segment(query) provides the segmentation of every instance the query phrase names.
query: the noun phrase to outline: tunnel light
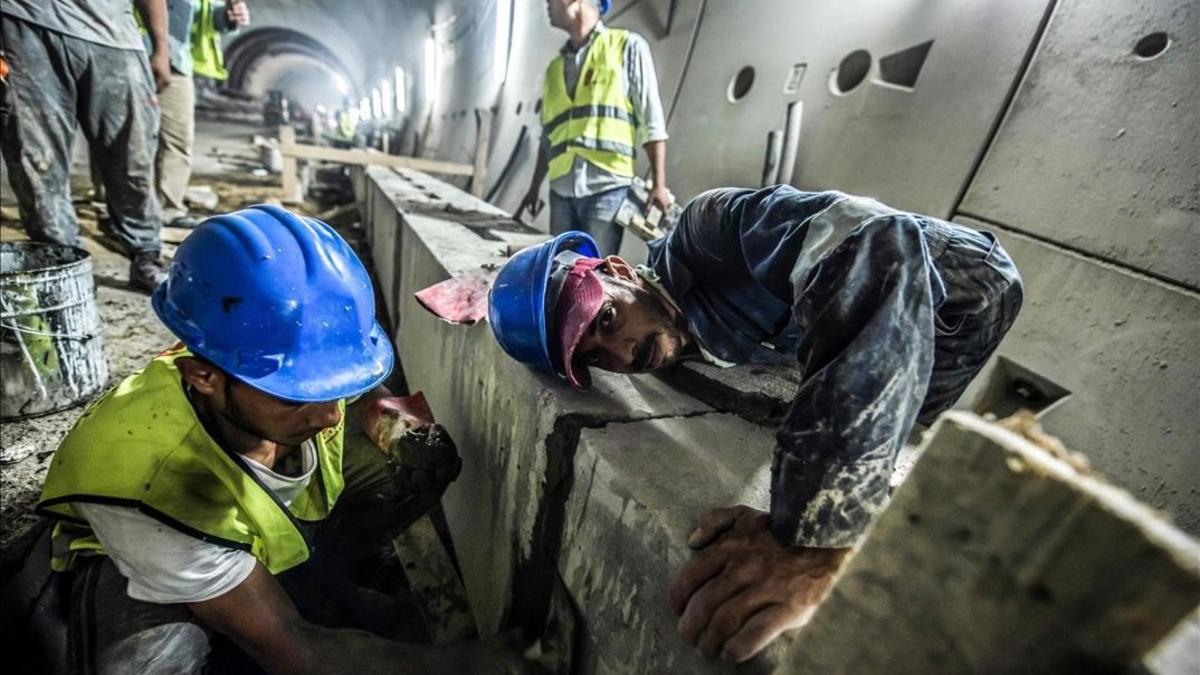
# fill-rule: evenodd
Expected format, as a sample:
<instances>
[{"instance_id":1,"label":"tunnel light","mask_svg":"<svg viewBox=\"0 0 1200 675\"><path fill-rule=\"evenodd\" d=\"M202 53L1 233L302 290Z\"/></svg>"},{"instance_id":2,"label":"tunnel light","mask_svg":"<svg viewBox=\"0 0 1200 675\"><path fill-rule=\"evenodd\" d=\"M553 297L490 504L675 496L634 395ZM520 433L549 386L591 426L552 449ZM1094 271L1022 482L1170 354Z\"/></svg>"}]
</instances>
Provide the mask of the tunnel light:
<instances>
[{"instance_id":1,"label":"tunnel light","mask_svg":"<svg viewBox=\"0 0 1200 675\"><path fill-rule=\"evenodd\" d=\"M374 88L371 93L371 109L373 117L378 118L383 118L382 97L379 88Z\"/></svg>"},{"instance_id":2,"label":"tunnel light","mask_svg":"<svg viewBox=\"0 0 1200 675\"><path fill-rule=\"evenodd\" d=\"M371 119L371 107L369 98L365 97L360 100L359 107L359 118L364 121Z\"/></svg>"},{"instance_id":3,"label":"tunnel light","mask_svg":"<svg viewBox=\"0 0 1200 675\"><path fill-rule=\"evenodd\" d=\"M425 104L432 106L438 88L436 80L437 74L437 65L436 60L437 45L434 37L431 35L426 38L424 46L424 61L423 65L424 69L424 92Z\"/></svg>"},{"instance_id":4,"label":"tunnel light","mask_svg":"<svg viewBox=\"0 0 1200 675\"><path fill-rule=\"evenodd\" d=\"M494 49L493 62L495 66L495 74L497 83L501 88L505 84L508 72L512 21L513 0L496 0L495 11L496 24L494 35Z\"/></svg>"},{"instance_id":5,"label":"tunnel light","mask_svg":"<svg viewBox=\"0 0 1200 675\"><path fill-rule=\"evenodd\" d=\"M335 73L332 76L333 83L340 95L344 96L349 93L349 87L344 77L339 74Z\"/></svg>"},{"instance_id":6,"label":"tunnel light","mask_svg":"<svg viewBox=\"0 0 1200 675\"><path fill-rule=\"evenodd\" d=\"M379 89L381 96L383 117L390 118L393 112L394 99L392 93L392 87L390 79L385 79L381 81Z\"/></svg>"},{"instance_id":7,"label":"tunnel light","mask_svg":"<svg viewBox=\"0 0 1200 675\"><path fill-rule=\"evenodd\" d=\"M395 106L397 114L402 114L406 112L406 87L405 72L402 67L395 67Z\"/></svg>"}]
</instances>

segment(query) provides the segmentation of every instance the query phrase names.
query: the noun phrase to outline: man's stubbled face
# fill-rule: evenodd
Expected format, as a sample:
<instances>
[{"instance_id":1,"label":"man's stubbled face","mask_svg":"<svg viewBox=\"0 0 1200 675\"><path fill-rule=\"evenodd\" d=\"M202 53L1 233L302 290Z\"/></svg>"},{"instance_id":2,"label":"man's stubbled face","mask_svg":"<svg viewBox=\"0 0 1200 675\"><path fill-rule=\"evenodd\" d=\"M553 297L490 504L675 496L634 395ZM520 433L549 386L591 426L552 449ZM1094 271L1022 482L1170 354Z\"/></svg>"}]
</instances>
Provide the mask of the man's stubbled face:
<instances>
[{"instance_id":1,"label":"man's stubbled face","mask_svg":"<svg viewBox=\"0 0 1200 675\"><path fill-rule=\"evenodd\" d=\"M601 274L605 288L605 300L599 312L580 341L575 353L576 363L621 373L636 373L652 371L675 363L691 341L684 317L636 276L606 273Z\"/></svg>"}]
</instances>

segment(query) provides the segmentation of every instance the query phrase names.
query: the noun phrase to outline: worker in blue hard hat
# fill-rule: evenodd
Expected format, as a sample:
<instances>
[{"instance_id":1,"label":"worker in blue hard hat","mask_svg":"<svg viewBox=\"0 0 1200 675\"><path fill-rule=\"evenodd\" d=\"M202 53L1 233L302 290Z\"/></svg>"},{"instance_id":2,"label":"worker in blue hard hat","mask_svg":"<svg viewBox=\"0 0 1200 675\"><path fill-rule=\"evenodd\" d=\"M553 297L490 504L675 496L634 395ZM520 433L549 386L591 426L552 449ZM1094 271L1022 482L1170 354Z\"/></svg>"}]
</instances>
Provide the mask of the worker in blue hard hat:
<instances>
[{"instance_id":1,"label":"worker in blue hard hat","mask_svg":"<svg viewBox=\"0 0 1200 675\"><path fill-rule=\"evenodd\" d=\"M648 201L665 212L672 200L666 181L666 125L652 55L646 39L631 31L607 27L600 17L609 10L609 0L546 0L550 23L570 36L545 71L540 116L542 127L541 143L530 187L514 215L519 219L526 209L536 210L543 180L550 177L550 227L553 234L577 230L589 233L605 250L617 251L623 229L614 221L634 179L636 148L644 148L650 164L652 185Z\"/></svg>"},{"instance_id":2,"label":"worker in blue hard hat","mask_svg":"<svg viewBox=\"0 0 1200 675\"><path fill-rule=\"evenodd\" d=\"M707 653L738 662L749 658L786 629L802 624L811 615L856 541L885 502L896 455L918 420L927 424L955 402L988 359L1015 319L1023 299L1021 279L1011 259L992 234L837 192L801 192L787 185L758 190L727 188L702 193L686 206L675 231L651 243L647 266L632 267L616 256L607 256L583 233L569 233L514 255L499 272L490 297L490 322L501 347L514 358L584 389L590 382L589 367L628 373L655 370L692 358L720 367L749 363L790 365L799 368L799 391L778 433L772 469L770 513L743 506L710 510L687 542L697 551L668 592L684 638Z\"/></svg>"},{"instance_id":3,"label":"worker in blue hard hat","mask_svg":"<svg viewBox=\"0 0 1200 675\"><path fill-rule=\"evenodd\" d=\"M452 442L412 400L393 397L383 385L395 361L389 338L375 318L373 289L367 271L346 242L326 224L265 205L207 219L179 246L166 281L153 293L153 310L180 340L90 406L58 447L45 480L38 511L59 520L53 536L53 569L69 573L73 672L238 672L247 655L268 672L465 672L518 664L502 646L474 644L435 649L393 642L402 613L389 596L361 589L347 581L351 565L377 553L387 538L434 506L461 466ZM379 446L400 428L413 432L400 435L403 453ZM416 473L403 463L414 452L423 457Z\"/></svg>"}]
</instances>

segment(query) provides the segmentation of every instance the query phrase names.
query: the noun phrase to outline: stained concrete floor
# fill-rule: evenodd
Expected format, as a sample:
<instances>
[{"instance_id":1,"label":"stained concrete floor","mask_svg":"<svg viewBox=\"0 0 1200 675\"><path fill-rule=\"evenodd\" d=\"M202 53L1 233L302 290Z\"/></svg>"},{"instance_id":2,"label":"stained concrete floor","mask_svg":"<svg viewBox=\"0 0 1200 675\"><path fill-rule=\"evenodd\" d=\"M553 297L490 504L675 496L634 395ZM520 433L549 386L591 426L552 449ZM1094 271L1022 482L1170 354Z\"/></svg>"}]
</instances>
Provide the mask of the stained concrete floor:
<instances>
[{"instance_id":1,"label":"stained concrete floor","mask_svg":"<svg viewBox=\"0 0 1200 675\"><path fill-rule=\"evenodd\" d=\"M147 295L128 288L128 261L97 229L99 205L88 200L87 156L77 156L72 168L76 211L85 245L93 257L96 300L104 331L104 348L112 385L143 366L150 357L176 341L153 313ZM0 537L0 578L7 575L28 549L40 519L32 513L52 452L83 409L78 407L36 418L0 423ZM251 204L278 200L282 193L277 176L256 176L251 172L259 166L256 153L248 141L256 133L263 134L264 130L251 126L200 121L197 126L195 185L211 185L220 198L217 213ZM0 241L26 240L18 217L13 190L5 180L0 191ZM295 207L300 212L314 212L315 206L308 204ZM167 244L163 252L170 254L174 247Z\"/></svg>"}]
</instances>

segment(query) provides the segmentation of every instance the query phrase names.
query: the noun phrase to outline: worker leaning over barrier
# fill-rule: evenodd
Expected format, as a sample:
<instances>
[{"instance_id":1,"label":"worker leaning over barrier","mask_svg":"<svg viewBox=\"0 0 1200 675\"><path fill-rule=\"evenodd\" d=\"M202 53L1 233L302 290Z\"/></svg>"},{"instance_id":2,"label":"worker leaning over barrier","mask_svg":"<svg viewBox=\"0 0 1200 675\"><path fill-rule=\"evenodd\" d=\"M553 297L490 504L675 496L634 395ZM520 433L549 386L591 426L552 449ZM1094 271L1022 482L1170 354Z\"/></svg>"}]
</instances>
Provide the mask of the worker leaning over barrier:
<instances>
[{"instance_id":1,"label":"worker leaning over barrier","mask_svg":"<svg viewBox=\"0 0 1200 675\"><path fill-rule=\"evenodd\" d=\"M168 279L153 294L154 311L182 342L109 391L84 413L53 456L38 511L61 520L53 535L54 569L71 572L71 641L80 657L78 672L234 672L240 648L268 672L466 672L510 663L503 649L475 644L442 649L413 647L379 637L396 617L377 598L345 580L351 558L375 551L370 543L409 524L436 503L461 466L455 448L439 427L428 430L438 444L426 491L407 491L390 458L374 447L359 428L378 429L383 415L404 404L380 385L393 367L392 345L375 318L373 289L366 270L344 240L323 223L271 206L259 206L206 220L177 250Z\"/></svg>"},{"instance_id":2,"label":"worker leaning over barrier","mask_svg":"<svg viewBox=\"0 0 1200 675\"><path fill-rule=\"evenodd\" d=\"M540 148L529 189L514 217L538 204L541 183L548 173L550 181L550 229L555 234L578 229L590 233L605 250L616 252L621 241L621 229L614 221L634 176L636 146L645 148L651 165L653 185L649 201L665 212L672 199L666 187L666 126L652 57L647 41L634 32L606 27L599 17L608 11L610 0L546 0L551 25L568 33L570 38L546 69L540 116L543 127Z\"/></svg>"},{"instance_id":3,"label":"worker leaning over barrier","mask_svg":"<svg viewBox=\"0 0 1200 675\"><path fill-rule=\"evenodd\" d=\"M585 389L590 383L589 366L627 374L659 369L685 359L700 359L719 366L747 363L797 365L801 375L799 390L779 432L772 468L770 514L743 506L708 511L687 543L697 550L668 593L684 637L707 653L738 661L748 659L783 631L807 621L856 541L886 500L895 457L917 420L927 424L955 402L1012 325L1022 303L1022 284L1015 266L993 235L926 216L897 211L871 199L834 192L806 193L782 185L759 190L728 188L705 192L686 205L677 228L668 237L650 242L649 266L634 268L615 256L605 258L587 234L568 233L514 255L499 272L490 297L489 318L498 342L514 358Z\"/></svg>"}]
</instances>

